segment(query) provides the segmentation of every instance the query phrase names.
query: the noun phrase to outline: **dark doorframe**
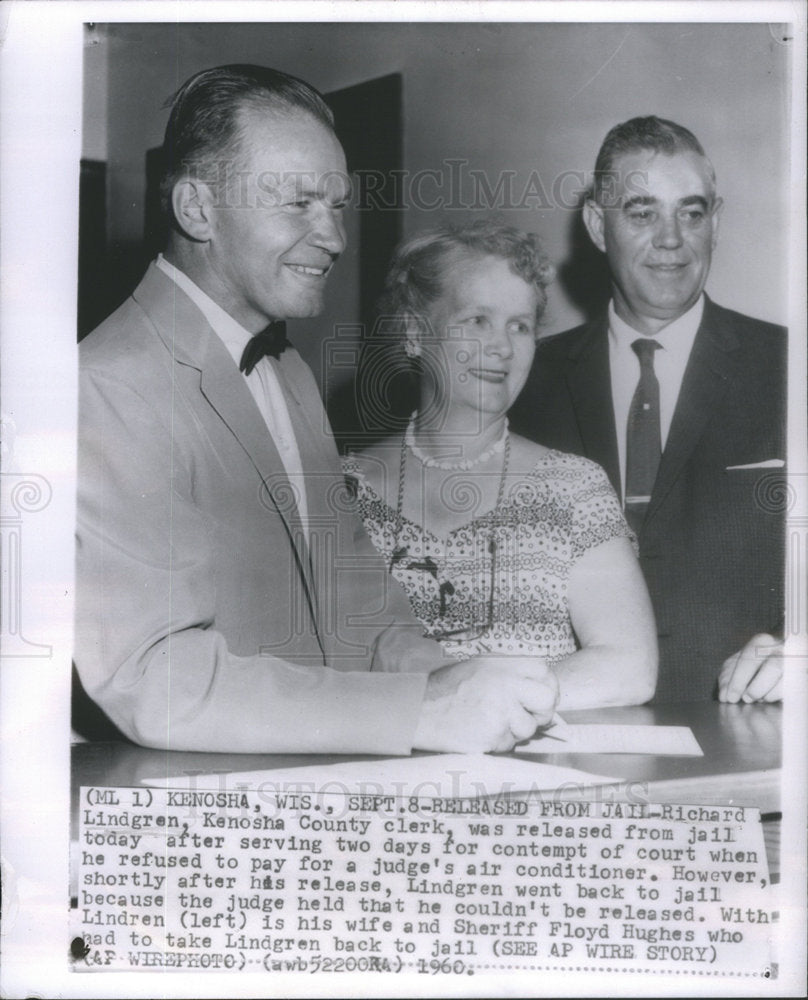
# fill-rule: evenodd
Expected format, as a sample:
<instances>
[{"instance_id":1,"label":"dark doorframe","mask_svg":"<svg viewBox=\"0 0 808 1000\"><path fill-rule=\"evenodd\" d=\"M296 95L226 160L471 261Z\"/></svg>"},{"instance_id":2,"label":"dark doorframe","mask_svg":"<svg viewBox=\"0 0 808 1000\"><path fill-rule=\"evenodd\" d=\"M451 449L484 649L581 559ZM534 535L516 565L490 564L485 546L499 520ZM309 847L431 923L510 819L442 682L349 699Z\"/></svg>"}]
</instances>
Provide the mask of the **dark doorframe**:
<instances>
[{"instance_id":1,"label":"dark doorframe","mask_svg":"<svg viewBox=\"0 0 808 1000\"><path fill-rule=\"evenodd\" d=\"M402 79L400 73L391 75L364 82L326 95L326 99L335 114L337 132L346 152L349 171L353 174L356 187L354 205L360 219L359 236L361 255L359 272L360 318L368 329L375 316L375 304L381 289L392 251L401 238L403 229L403 204L390 199L390 194L396 190L395 177L403 167ZM371 193L382 192L378 197L371 197Z\"/></svg>"},{"instance_id":2,"label":"dark doorframe","mask_svg":"<svg viewBox=\"0 0 808 1000\"><path fill-rule=\"evenodd\" d=\"M362 379L364 347L370 337L376 316L376 305L392 253L402 236L404 204L395 193L403 165L403 128L402 75L390 74L324 95L334 113L336 130L344 148L354 187L351 211L345 214L349 245L330 279L323 314L314 320L290 322L290 337L314 371L338 445L357 447L380 434L362 404L366 389L375 390Z\"/></svg>"},{"instance_id":3,"label":"dark doorframe","mask_svg":"<svg viewBox=\"0 0 808 1000\"><path fill-rule=\"evenodd\" d=\"M82 159L80 165L79 220L78 267L78 305L77 326L79 340L108 315L108 283L106 279L106 161Z\"/></svg>"}]
</instances>

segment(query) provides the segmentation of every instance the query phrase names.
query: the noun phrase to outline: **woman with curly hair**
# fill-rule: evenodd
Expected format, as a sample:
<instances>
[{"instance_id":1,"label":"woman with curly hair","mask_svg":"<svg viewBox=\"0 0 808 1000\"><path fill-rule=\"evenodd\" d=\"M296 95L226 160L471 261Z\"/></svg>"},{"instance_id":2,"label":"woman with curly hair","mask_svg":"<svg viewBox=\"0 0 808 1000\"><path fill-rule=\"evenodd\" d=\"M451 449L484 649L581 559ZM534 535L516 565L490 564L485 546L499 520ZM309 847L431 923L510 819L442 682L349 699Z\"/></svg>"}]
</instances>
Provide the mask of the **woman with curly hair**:
<instances>
[{"instance_id":1,"label":"woman with curly hair","mask_svg":"<svg viewBox=\"0 0 808 1000\"><path fill-rule=\"evenodd\" d=\"M403 586L427 636L439 641L458 660L479 653L502 654L504 670L515 657L543 658L558 676L562 709L640 703L653 697L657 667L656 632L647 591L633 549L633 539L605 473L592 461L548 449L509 432L507 413L521 391L530 369L553 270L535 235L485 220L461 228L432 230L405 241L396 252L387 277L383 307L384 326L395 333L390 364L399 364L402 350L417 374L419 401L404 430L345 459L345 470L355 491L359 514L394 578Z\"/></svg>"}]
</instances>

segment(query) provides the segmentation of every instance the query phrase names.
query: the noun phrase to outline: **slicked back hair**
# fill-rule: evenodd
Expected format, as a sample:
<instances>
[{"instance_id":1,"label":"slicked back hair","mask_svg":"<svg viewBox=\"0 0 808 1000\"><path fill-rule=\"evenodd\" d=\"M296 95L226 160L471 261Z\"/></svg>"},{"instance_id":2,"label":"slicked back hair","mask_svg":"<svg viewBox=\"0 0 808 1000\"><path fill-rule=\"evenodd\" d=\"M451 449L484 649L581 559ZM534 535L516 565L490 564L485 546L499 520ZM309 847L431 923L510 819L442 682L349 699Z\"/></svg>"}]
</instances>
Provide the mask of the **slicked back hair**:
<instances>
[{"instance_id":1,"label":"slicked back hair","mask_svg":"<svg viewBox=\"0 0 808 1000\"><path fill-rule=\"evenodd\" d=\"M242 112L250 108L280 114L307 113L329 129L334 127L333 114L318 91L302 80L271 68L247 64L231 64L204 70L189 78L166 104L171 110L164 137L160 193L162 210L170 218L172 214L171 201L174 185L185 176L196 176L214 183L223 181L229 167L243 157L249 138L242 124Z\"/></svg>"}]
</instances>

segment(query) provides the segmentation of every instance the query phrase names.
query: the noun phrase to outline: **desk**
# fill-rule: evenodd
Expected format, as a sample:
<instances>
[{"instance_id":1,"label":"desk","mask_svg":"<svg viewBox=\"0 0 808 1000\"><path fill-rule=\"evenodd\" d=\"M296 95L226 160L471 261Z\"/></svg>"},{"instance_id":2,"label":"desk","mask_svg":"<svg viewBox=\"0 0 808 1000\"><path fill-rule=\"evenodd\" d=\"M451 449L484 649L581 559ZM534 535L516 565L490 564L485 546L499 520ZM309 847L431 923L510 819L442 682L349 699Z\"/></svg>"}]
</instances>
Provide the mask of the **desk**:
<instances>
[{"instance_id":1,"label":"desk","mask_svg":"<svg viewBox=\"0 0 808 1000\"><path fill-rule=\"evenodd\" d=\"M771 881L779 881L782 706L763 704L746 705L702 702L695 703L601 709L563 713L566 721L640 725L688 725L705 753L703 757L667 757L631 754L542 754L523 757L617 778L616 785L574 789L575 799L686 804L740 805L758 808L764 818L763 829ZM139 787L144 779L274 769L333 763L334 755L291 755L222 754L155 750L121 742L75 744L72 753L71 843L78 844L79 787L84 786ZM355 755L342 760L374 760L378 758Z\"/></svg>"},{"instance_id":2,"label":"desk","mask_svg":"<svg viewBox=\"0 0 808 1000\"><path fill-rule=\"evenodd\" d=\"M703 752L704 757L682 757L624 754L617 755L553 754L535 758L546 762L614 776L630 783L647 785L648 802L736 805L758 807L762 814L777 813L780 809L782 706L778 704L726 704L715 702L690 703L603 709L563 713L569 723L595 722L616 724L690 726Z\"/></svg>"},{"instance_id":3,"label":"desk","mask_svg":"<svg viewBox=\"0 0 808 1000\"><path fill-rule=\"evenodd\" d=\"M599 798L606 802L736 805L756 807L769 817L762 825L771 882L779 879L779 830L775 812L779 807L781 708L775 705L723 705L718 702L563 713L567 721L641 725L690 725L704 752L704 757L676 757L558 753L534 755L536 761L613 776L618 780L605 786L572 785L549 793L553 800ZM83 933L79 893L78 786L83 785L133 787L148 779L249 771L270 771L310 765L323 765L349 759L370 764L379 758L312 755L242 755L158 751L121 743L76 744L73 751L74 823L71 895L73 899L73 938ZM517 798L548 797L546 792L512 793ZM275 848L255 844L255 849L270 855ZM618 886L608 884L608 900ZM224 780L222 786L232 789L234 782ZM329 779L323 767L322 784ZM437 765L442 756L431 755ZM561 746L548 740L548 746Z\"/></svg>"},{"instance_id":4,"label":"desk","mask_svg":"<svg viewBox=\"0 0 808 1000\"><path fill-rule=\"evenodd\" d=\"M649 755L543 754L524 758L614 776L618 783L610 788L610 799L666 803L740 805L759 808L763 815L780 812L781 705L737 705L703 702L686 704L601 709L563 713L566 721L642 725L690 725L704 753L704 757L661 757ZM281 768L334 762L333 755L291 755L219 754L154 750L124 743L84 743L73 746L72 767L72 838L78 837L78 788L82 785L138 787L142 780L185 775ZM343 759L361 760L374 758L355 756ZM593 789L592 797L603 793ZM581 799L580 788L574 794Z\"/></svg>"}]
</instances>

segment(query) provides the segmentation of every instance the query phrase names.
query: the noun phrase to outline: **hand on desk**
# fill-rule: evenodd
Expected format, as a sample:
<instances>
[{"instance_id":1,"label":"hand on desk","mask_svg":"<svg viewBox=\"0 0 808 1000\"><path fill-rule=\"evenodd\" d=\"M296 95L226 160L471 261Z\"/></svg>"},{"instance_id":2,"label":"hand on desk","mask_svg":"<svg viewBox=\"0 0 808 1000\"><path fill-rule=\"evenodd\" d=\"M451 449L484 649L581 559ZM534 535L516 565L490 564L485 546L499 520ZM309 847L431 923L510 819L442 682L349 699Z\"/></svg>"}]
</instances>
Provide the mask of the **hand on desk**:
<instances>
[{"instance_id":1,"label":"hand on desk","mask_svg":"<svg viewBox=\"0 0 808 1000\"><path fill-rule=\"evenodd\" d=\"M538 726L545 725L551 720L558 700L558 686L555 676L542 659L532 657L478 656L466 661L445 666L430 674L414 742L415 749L451 752L509 751L516 743L531 736Z\"/></svg>"},{"instance_id":2,"label":"hand on desk","mask_svg":"<svg viewBox=\"0 0 808 1000\"><path fill-rule=\"evenodd\" d=\"M783 642L768 634L757 634L740 651L727 659L722 666L718 680L718 701L734 703L741 701L747 703L759 701L772 702L782 700L783 655Z\"/></svg>"}]
</instances>

